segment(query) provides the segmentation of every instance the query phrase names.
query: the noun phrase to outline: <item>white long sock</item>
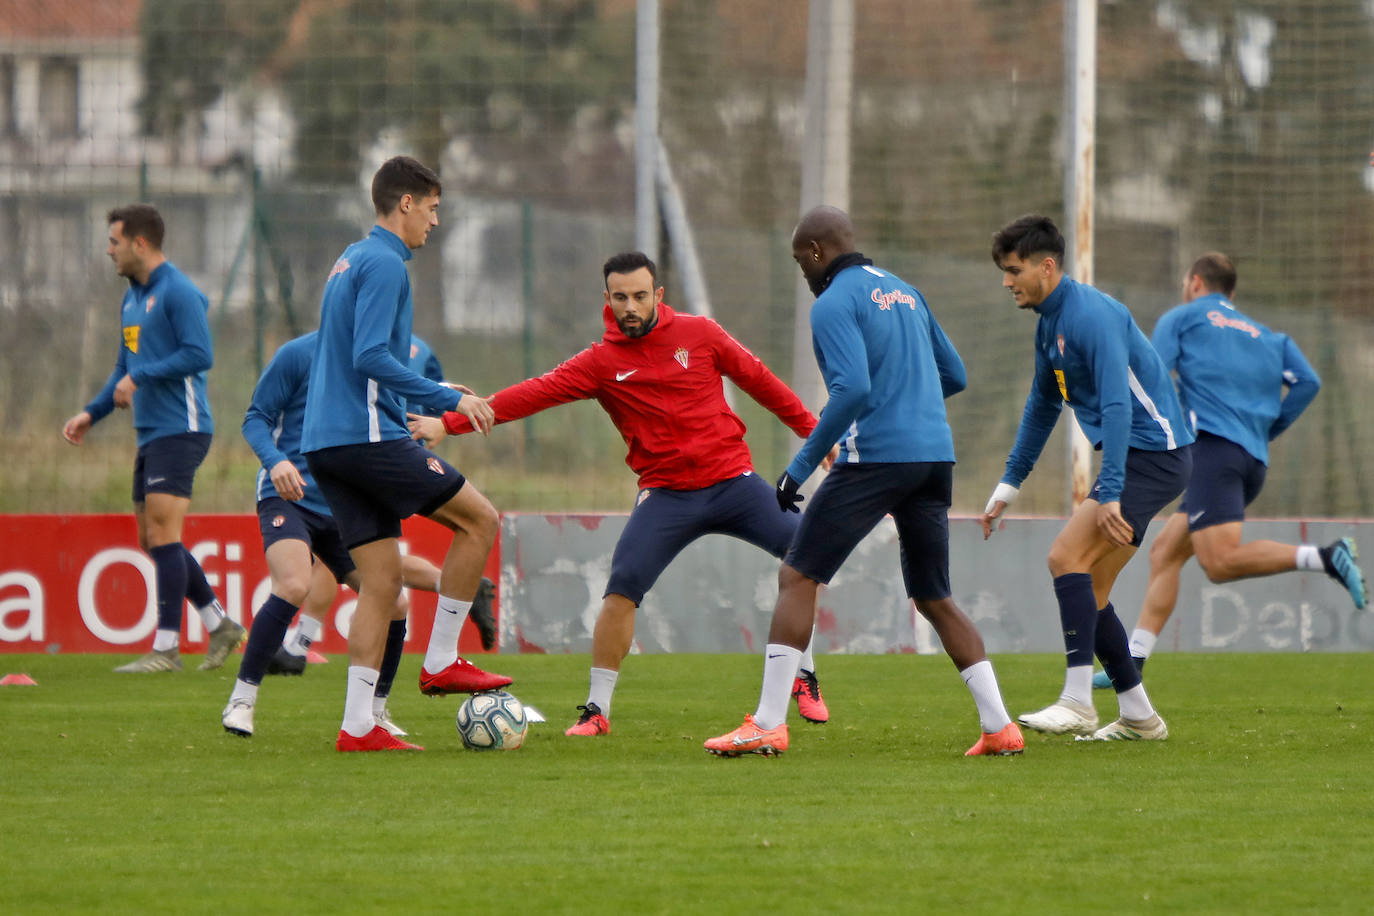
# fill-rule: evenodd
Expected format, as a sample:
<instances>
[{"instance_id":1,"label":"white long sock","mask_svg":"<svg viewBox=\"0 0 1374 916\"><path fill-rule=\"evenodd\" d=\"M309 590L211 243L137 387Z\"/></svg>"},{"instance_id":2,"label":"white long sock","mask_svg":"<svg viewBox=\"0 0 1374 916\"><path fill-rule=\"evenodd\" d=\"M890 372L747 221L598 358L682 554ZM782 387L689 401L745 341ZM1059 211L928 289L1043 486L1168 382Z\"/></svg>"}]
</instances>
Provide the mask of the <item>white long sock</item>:
<instances>
[{"instance_id":1,"label":"white long sock","mask_svg":"<svg viewBox=\"0 0 1374 916\"><path fill-rule=\"evenodd\" d=\"M458 660L457 646L460 633L472 604L472 601L463 601L440 594L438 598L434 621L423 664L424 670L435 675Z\"/></svg>"},{"instance_id":2,"label":"white long sock","mask_svg":"<svg viewBox=\"0 0 1374 916\"><path fill-rule=\"evenodd\" d=\"M175 630L166 630L158 629L155 633L155 637L153 647L154 651L165 651L178 648L179 644L179 631Z\"/></svg>"},{"instance_id":3,"label":"white long sock","mask_svg":"<svg viewBox=\"0 0 1374 916\"><path fill-rule=\"evenodd\" d=\"M991 734L998 732L1007 726L1011 721L1001 696L999 686L991 662L985 659L959 672L973 697L978 711L982 731Z\"/></svg>"},{"instance_id":4,"label":"white long sock","mask_svg":"<svg viewBox=\"0 0 1374 916\"><path fill-rule=\"evenodd\" d=\"M1146 629L1137 627L1132 633L1129 645L1130 655L1135 658L1145 659L1149 658L1156 644L1158 636Z\"/></svg>"},{"instance_id":5,"label":"white long sock","mask_svg":"<svg viewBox=\"0 0 1374 916\"><path fill-rule=\"evenodd\" d=\"M230 702L242 700L254 705L258 693L259 685L249 684L240 679L236 679L233 689L231 693Z\"/></svg>"},{"instance_id":6,"label":"white long sock","mask_svg":"<svg viewBox=\"0 0 1374 916\"><path fill-rule=\"evenodd\" d=\"M1092 665L1070 667L1066 669L1064 688L1060 699L1066 699L1083 706L1091 706L1092 690L1091 682L1093 671Z\"/></svg>"},{"instance_id":7,"label":"white long sock","mask_svg":"<svg viewBox=\"0 0 1374 916\"><path fill-rule=\"evenodd\" d=\"M1128 690L1117 695L1120 709L1121 717L1137 721L1148 719L1156 713L1145 691L1142 683Z\"/></svg>"},{"instance_id":8,"label":"white long sock","mask_svg":"<svg viewBox=\"0 0 1374 916\"><path fill-rule=\"evenodd\" d=\"M814 648L816 629L814 625L813 626L811 637L806 647L803 651L799 667L802 670L814 673L815 671Z\"/></svg>"},{"instance_id":9,"label":"white long sock","mask_svg":"<svg viewBox=\"0 0 1374 916\"><path fill-rule=\"evenodd\" d=\"M215 630L225 618L224 609L218 600L214 600L210 604L196 609L207 632Z\"/></svg>"},{"instance_id":10,"label":"white long sock","mask_svg":"<svg viewBox=\"0 0 1374 916\"><path fill-rule=\"evenodd\" d=\"M1318 547L1314 545L1299 545L1296 552L1296 568L1303 570L1325 571L1325 567L1321 559Z\"/></svg>"},{"instance_id":11,"label":"white long sock","mask_svg":"<svg viewBox=\"0 0 1374 916\"><path fill-rule=\"evenodd\" d=\"M373 703L376 683L379 676L379 671L370 667L350 665L348 669L345 710L342 725L343 730L354 737L362 738L373 730L376 724L373 712Z\"/></svg>"},{"instance_id":12,"label":"white long sock","mask_svg":"<svg viewBox=\"0 0 1374 916\"><path fill-rule=\"evenodd\" d=\"M773 729L785 723L791 695L791 689L799 668L802 651L789 646L769 643L766 647L762 688L759 703L754 716L755 723L762 729Z\"/></svg>"},{"instance_id":13,"label":"white long sock","mask_svg":"<svg viewBox=\"0 0 1374 916\"><path fill-rule=\"evenodd\" d=\"M597 705L605 717L609 720L613 693L618 677L618 671L609 669L591 667L589 674L589 684L588 703Z\"/></svg>"},{"instance_id":14,"label":"white long sock","mask_svg":"<svg viewBox=\"0 0 1374 916\"><path fill-rule=\"evenodd\" d=\"M312 644L321 637L323 629L322 623L314 618L302 614L299 619L299 624L294 633L284 644L288 652L295 655L306 655Z\"/></svg>"}]
</instances>

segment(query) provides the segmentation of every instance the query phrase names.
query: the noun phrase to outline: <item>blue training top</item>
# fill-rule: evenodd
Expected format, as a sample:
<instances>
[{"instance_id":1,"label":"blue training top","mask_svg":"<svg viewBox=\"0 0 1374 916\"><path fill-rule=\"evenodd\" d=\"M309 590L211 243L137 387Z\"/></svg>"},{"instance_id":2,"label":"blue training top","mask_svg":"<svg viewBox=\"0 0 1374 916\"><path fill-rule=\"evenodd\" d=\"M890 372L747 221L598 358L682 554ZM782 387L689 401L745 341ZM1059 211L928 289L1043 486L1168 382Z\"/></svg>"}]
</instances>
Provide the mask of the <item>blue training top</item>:
<instances>
[{"instance_id":1,"label":"blue training top","mask_svg":"<svg viewBox=\"0 0 1374 916\"><path fill-rule=\"evenodd\" d=\"M295 505L330 518L331 512L302 455L300 446L311 364L317 332L311 332L286 342L279 348L259 378L242 424L242 434L263 465L257 474L256 497L258 501L280 495L271 481L270 469L282 460L291 461L305 480L304 495Z\"/></svg>"},{"instance_id":2,"label":"blue training top","mask_svg":"<svg viewBox=\"0 0 1374 916\"><path fill-rule=\"evenodd\" d=\"M840 269L813 305L810 316L814 351L830 397L815 428L787 468L788 476L803 483L837 441L841 447L838 462L954 462L953 437L945 414L944 399L964 389L967 381L963 362L917 290L894 275L865 263Z\"/></svg>"},{"instance_id":3,"label":"blue training top","mask_svg":"<svg viewBox=\"0 0 1374 916\"><path fill-rule=\"evenodd\" d=\"M448 410L456 408L461 394L422 377L408 368L413 306L409 276L405 264L412 254L398 235L375 225L367 237L349 246L333 266L323 292L320 326L310 371L301 450L305 453L334 446L378 442L409 437L405 414L406 398Z\"/></svg>"},{"instance_id":4,"label":"blue training top","mask_svg":"<svg viewBox=\"0 0 1374 916\"><path fill-rule=\"evenodd\" d=\"M1168 370L1123 303L1065 275L1050 295L1034 309L1040 315L1035 337L1035 374L1002 481L1018 487L1030 473L1058 419L1063 402L1069 403L1087 439L1103 452L1098 480L1100 503L1119 501L1124 484L1126 456L1129 448L1151 451L1169 450L1192 443L1194 437L1186 425Z\"/></svg>"},{"instance_id":5,"label":"blue training top","mask_svg":"<svg viewBox=\"0 0 1374 916\"><path fill-rule=\"evenodd\" d=\"M417 335L412 334L409 355L408 365L410 369L425 378L438 383L445 382L444 373L440 362L428 343ZM440 408L433 407L418 401L408 400L406 406L407 412L431 416L441 416L444 411Z\"/></svg>"},{"instance_id":6,"label":"blue training top","mask_svg":"<svg viewBox=\"0 0 1374 916\"><path fill-rule=\"evenodd\" d=\"M1177 372L1180 399L1195 428L1234 441L1261 463L1268 464L1268 442L1284 432L1311 402L1320 388L1320 379L1291 337L1271 330L1243 314L1221 293L1213 293L1175 307L1161 317L1151 338L1166 367Z\"/></svg>"},{"instance_id":7,"label":"blue training top","mask_svg":"<svg viewBox=\"0 0 1374 916\"><path fill-rule=\"evenodd\" d=\"M206 373L213 365L213 351L208 320L208 300L194 284L168 260L151 271L146 284L130 283L121 305L122 341L113 372L95 398L85 407L95 424L114 410L113 392L118 383L127 373L137 386L132 405L136 441L140 447L155 439L188 432L213 434L213 422L208 402Z\"/></svg>"}]
</instances>

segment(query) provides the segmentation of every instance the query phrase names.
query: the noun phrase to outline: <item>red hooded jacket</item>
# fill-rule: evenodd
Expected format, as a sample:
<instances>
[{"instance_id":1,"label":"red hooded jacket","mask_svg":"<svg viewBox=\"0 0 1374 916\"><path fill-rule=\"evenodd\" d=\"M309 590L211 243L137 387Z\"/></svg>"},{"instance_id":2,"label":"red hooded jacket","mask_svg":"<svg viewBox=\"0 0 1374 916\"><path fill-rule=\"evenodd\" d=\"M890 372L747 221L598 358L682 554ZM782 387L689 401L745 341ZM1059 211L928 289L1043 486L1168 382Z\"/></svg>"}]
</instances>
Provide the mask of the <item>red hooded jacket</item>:
<instances>
[{"instance_id":1,"label":"red hooded jacket","mask_svg":"<svg viewBox=\"0 0 1374 916\"><path fill-rule=\"evenodd\" d=\"M725 402L722 379L726 376L804 439L818 422L796 395L755 356L711 319L679 313L660 303L656 327L643 337L629 338L622 333L609 306L604 306L604 338L543 375L498 391L490 400L498 424L518 420L555 405L596 398L628 444L627 464L638 474L640 488L701 489L752 470L751 456L743 437L747 427ZM446 412L441 419L449 433L472 432L470 420L459 412Z\"/></svg>"}]
</instances>

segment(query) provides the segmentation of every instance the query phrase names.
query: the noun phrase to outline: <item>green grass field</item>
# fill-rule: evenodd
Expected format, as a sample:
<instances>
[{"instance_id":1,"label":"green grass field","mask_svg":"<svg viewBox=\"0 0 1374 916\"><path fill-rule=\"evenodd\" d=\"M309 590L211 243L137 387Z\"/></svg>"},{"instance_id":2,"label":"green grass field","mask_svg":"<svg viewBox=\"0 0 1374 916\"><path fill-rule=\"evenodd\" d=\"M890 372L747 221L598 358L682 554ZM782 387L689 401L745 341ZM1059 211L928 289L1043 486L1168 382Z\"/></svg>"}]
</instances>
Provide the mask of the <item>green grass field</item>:
<instances>
[{"instance_id":1,"label":"green grass field","mask_svg":"<svg viewBox=\"0 0 1374 916\"><path fill-rule=\"evenodd\" d=\"M425 699L414 687L420 658L407 656L391 709L425 753L341 755L331 749L342 707L344 659L264 683L252 740L228 736L218 722L236 667L171 675L115 676L110 656L0 656L0 672L28 672L39 687L0 687L0 862L0 912L194 913L781 912L1273 913L1367 911L1374 844L1374 659L1364 655L1163 655L1150 664L1148 685L1172 732L1165 743L1086 744L1031 734L1023 757L962 758L978 731L970 697L944 656L829 656L819 662L833 721L818 727L793 718L791 751L780 758L716 759L701 749L703 739L733 728L756 701L761 660L748 656L633 656L623 668L610 737L574 740L561 735L584 698L587 656L500 656L487 666L516 677L515 693L549 717L517 752L465 752L453 727L457 698ZM994 658L1013 716L1054 700L1063 671L1057 656ZM1098 692L1099 714L1114 718L1115 700Z\"/></svg>"}]
</instances>

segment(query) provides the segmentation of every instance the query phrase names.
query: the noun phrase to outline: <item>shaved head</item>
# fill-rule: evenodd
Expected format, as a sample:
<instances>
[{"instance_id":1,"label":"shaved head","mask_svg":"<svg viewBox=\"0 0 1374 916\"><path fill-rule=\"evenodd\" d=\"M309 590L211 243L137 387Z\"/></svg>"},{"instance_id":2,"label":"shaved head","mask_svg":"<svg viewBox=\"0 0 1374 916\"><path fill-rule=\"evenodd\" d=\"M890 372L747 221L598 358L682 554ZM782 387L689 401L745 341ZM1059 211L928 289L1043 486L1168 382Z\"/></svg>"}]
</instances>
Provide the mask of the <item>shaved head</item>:
<instances>
[{"instance_id":1,"label":"shaved head","mask_svg":"<svg viewBox=\"0 0 1374 916\"><path fill-rule=\"evenodd\" d=\"M792 255L813 293L819 295L828 282L827 274L831 264L837 259L855 252L854 229L850 218L844 211L832 206L821 205L809 210L798 223L792 238Z\"/></svg>"},{"instance_id":2,"label":"shaved head","mask_svg":"<svg viewBox=\"0 0 1374 916\"><path fill-rule=\"evenodd\" d=\"M809 246L813 241L834 254L848 253L855 250L853 225L847 213L833 206L821 205L810 210L802 218L795 229L792 242L794 248Z\"/></svg>"}]
</instances>

